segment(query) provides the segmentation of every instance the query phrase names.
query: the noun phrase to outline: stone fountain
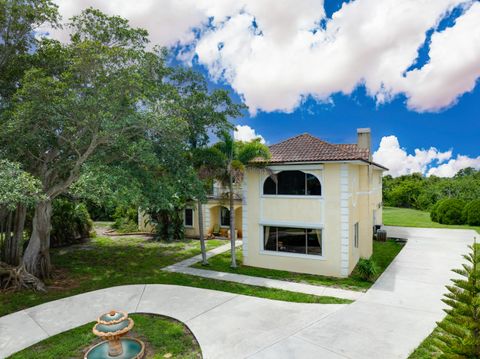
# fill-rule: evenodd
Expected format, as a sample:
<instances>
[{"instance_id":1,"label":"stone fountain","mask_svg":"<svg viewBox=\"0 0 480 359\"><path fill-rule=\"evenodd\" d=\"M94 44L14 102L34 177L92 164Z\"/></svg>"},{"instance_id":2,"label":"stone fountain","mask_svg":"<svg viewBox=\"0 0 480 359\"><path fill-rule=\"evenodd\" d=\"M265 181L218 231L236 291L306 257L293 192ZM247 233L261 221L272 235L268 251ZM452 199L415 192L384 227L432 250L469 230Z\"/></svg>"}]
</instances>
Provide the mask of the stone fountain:
<instances>
[{"instance_id":1,"label":"stone fountain","mask_svg":"<svg viewBox=\"0 0 480 359\"><path fill-rule=\"evenodd\" d=\"M126 312L113 310L102 315L98 318L92 332L99 337L105 340L91 347L85 355L84 359L107 359L111 358L122 359L138 359L143 358L145 351L145 344L141 341L135 338L123 337L134 327L134 321L130 318Z\"/></svg>"}]
</instances>

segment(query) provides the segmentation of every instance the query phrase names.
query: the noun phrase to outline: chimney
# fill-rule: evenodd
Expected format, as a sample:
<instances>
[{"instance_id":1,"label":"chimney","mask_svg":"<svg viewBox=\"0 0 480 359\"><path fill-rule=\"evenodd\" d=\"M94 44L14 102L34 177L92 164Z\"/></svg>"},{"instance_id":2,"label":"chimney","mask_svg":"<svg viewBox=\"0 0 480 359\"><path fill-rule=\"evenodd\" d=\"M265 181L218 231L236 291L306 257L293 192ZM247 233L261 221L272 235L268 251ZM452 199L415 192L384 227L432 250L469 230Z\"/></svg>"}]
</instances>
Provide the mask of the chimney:
<instances>
[{"instance_id":1,"label":"chimney","mask_svg":"<svg viewBox=\"0 0 480 359\"><path fill-rule=\"evenodd\" d=\"M358 147L364 149L368 149L369 151L369 158L370 162L372 160L371 147L371 132L370 128L358 128L357 131L357 143Z\"/></svg>"}]
</instances>

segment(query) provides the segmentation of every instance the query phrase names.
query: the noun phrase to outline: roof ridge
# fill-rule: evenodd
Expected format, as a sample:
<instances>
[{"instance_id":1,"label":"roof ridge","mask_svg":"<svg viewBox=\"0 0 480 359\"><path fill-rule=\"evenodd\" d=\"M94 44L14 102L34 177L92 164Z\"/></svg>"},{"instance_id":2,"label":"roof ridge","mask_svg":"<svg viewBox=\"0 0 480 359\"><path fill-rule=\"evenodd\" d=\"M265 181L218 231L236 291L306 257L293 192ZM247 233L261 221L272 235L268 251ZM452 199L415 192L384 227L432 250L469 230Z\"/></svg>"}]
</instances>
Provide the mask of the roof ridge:
<instances>
[{"instance_id":1,"label":"roof ridge","mask_svg":"<svg viewBox=\"0 0 480 359\"><path fill-rule=\"evenodd\" d=\"M307 135L311 137L314 137L308 133L303 133L292 137L290 137L280 142L278 142L269 146L270 147L282 144L283 143L297 138L300 137Z\"/></svg>"}]
</instances>

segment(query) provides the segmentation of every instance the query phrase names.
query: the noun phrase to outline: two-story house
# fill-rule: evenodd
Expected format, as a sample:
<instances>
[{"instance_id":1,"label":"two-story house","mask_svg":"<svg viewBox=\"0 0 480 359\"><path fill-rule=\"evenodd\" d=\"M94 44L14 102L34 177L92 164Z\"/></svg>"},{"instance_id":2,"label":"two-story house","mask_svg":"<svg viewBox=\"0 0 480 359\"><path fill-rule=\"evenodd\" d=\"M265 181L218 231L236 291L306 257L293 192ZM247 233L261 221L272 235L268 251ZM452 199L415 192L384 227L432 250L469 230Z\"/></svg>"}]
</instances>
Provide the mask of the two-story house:
<instances>
[{"instance_id":1,"label":"two-story house","mask_svg":"<svg viewBox=\"0 0 480 359\"><path fill-rule=\"evenodd\" d=\"M266 166L252 166L247 168L243 183L236 186L234 212L237 237L243 240L243 261L245 265L304 273L343 277L350 275L360 257L368 258L372 255L373 227L382 223L382 173L386 168L373 162L371 156L371 138L370 129L357 129L357 144L330 144L308 134L303 134L270 146L271 158ZM215 183L212 192L203 208L205 235L211 234L228 237L230 214L225 190L219 183ZM198 237L199 232L197 206L193 204L184 210L185 236Z\"/></svg>"},{"instance_id":2,"label":"two-story house","mask_svg":"<svg viewBox=\"0 0 480 359\"><path fill-rule=\"evenodd\" d=\"M251 166L247 171L243 186L243 261L244 265L298 272L343 277L350 275L360 257L368 258L372 255L373 227L382 222L382 172L387 168L372 162L370 129L358 129L358 140L356 144L330 144L308 134L299 135L269 147L272 155L267 167L275 174Z\"/></svg>"}]
</instances>

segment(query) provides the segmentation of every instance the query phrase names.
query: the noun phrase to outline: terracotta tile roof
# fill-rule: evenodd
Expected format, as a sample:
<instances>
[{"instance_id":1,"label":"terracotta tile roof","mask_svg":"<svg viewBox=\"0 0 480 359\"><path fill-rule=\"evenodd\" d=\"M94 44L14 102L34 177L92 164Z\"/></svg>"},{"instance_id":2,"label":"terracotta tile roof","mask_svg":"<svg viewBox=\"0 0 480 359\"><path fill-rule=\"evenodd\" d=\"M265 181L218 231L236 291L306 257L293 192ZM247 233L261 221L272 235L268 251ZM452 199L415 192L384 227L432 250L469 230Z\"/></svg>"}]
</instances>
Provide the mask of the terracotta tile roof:
<instances>
[{"instance_id":1,"label":"terracotta tile roof","mask_svg":"<svg viewBox=\"0 0 480 359\"><path fill-rule=\"evenodd\" d=\"M268 163L309 162L339 161L360 160L372 163L369 159L369 150L360 148L355 144L331 144L306 133L288 139L279 143L269 146L271 157ZM263 162L259 159L252 162Z\"/></svg>"},{"instance_id":2,"label":"terracotta tile roof","mask_svg":"<svg viewBox=\"0 0 480 359\"><path fill-rule=\"evenodd\" d=\"M340 147L343 150L351 153L356 154L361 158L368 161L369 160L370 152L368 149L359 148L357 144L337 144L336 146Z\"/></svg>"}]
</instances>

